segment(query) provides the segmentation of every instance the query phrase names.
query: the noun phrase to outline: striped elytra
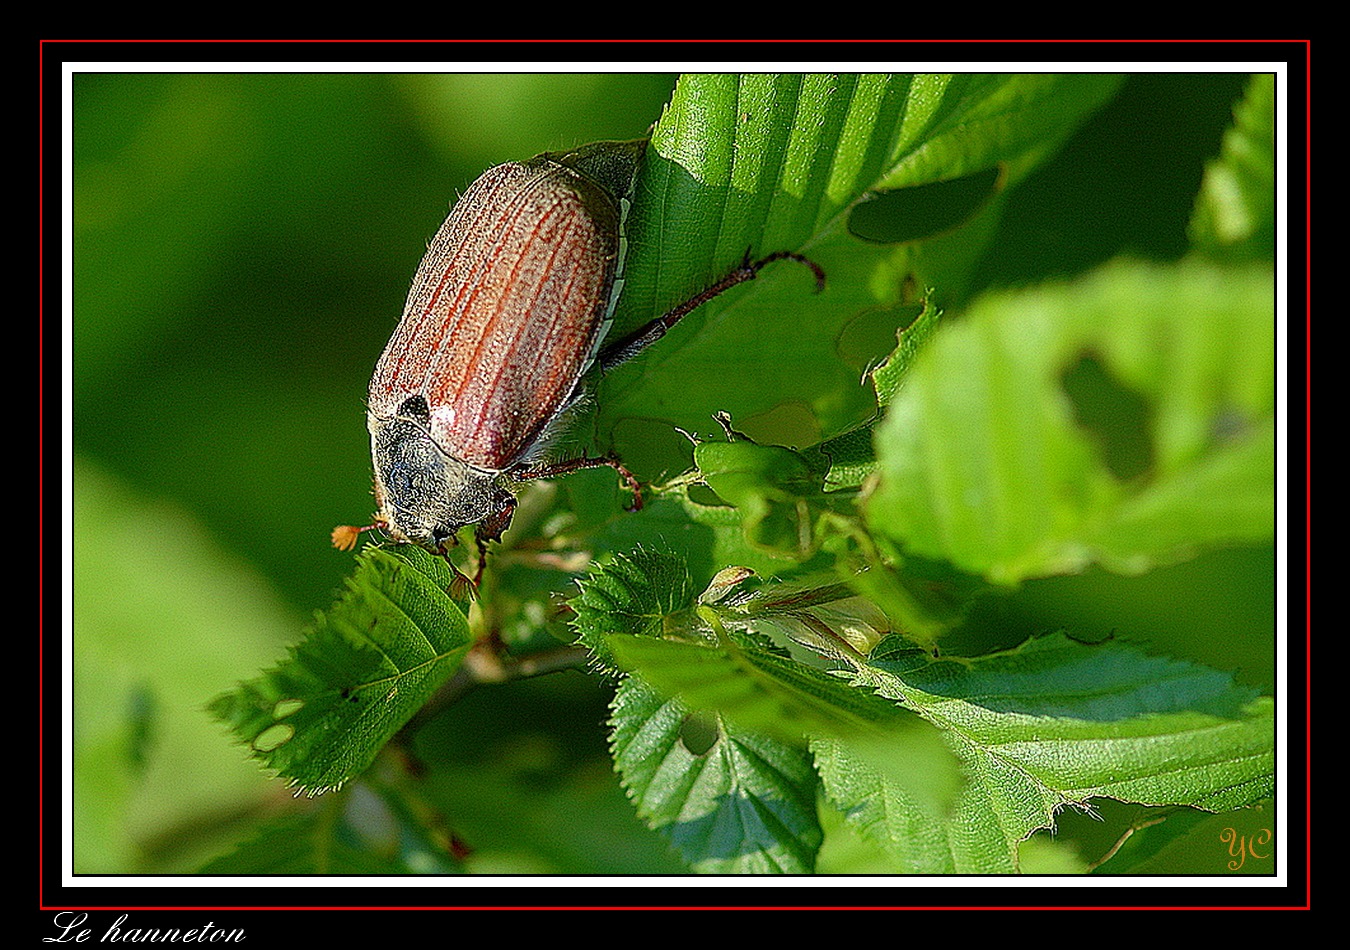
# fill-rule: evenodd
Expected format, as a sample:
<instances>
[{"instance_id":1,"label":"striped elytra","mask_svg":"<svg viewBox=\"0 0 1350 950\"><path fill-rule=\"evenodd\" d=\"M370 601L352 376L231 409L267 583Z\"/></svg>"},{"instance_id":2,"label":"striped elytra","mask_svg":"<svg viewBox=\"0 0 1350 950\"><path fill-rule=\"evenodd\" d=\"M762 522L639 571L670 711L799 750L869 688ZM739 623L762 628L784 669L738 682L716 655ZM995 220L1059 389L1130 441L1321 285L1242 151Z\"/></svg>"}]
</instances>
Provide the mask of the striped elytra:
<instances>
[{"instance_id":1,"label":"striped elytra","mask_svg":"<svg viewBox=\"0 0 1350 950\"><path fill-rule=\"evenodd\" d=\"M473 525L479 556L474 585L481 576L488 542L501 540L517 504L511 489L518 482L604 465L614 468L633 492L633 511L643 506L638 480L613 456L550 461L543 457L551 435L594 373L604 373L651 345L693 309L739 283L753 279L765 264L785 258L808 264L823 287L823 271L800 254L783 250L753 261L748 251L739 265L719 281L616 341L600 340L622 282L624 212L647 143L640 141L600 143L490 168L464 192L433 239L415 275L401 319L377 363L368 389L367 420L371 440L377 513L368 528L343 526L333 530L333 545L350 550L361 531L378 527L396 542L416 543L444 554L462 527Z\"/></svg>"}]
</instances>

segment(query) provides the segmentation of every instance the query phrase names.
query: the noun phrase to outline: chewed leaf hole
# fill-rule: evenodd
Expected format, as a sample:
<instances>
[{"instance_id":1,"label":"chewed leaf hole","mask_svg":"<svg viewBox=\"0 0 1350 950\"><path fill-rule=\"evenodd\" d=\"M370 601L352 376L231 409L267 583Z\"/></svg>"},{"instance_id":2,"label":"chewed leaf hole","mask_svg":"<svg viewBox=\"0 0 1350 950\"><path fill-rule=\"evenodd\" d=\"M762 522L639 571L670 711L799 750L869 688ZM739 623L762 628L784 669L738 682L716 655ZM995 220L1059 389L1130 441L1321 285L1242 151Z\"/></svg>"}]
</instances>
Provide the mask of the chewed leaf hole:
<instances>
[{"instance_id":1,"label":"chewed leaf hole","mask_svg":"<svg viewBox=\"0 0 1350 950\"><path fill-rule=\"evenodd\" d=\"M295 728L288 724L276 724L265 730L255 738L252 744L255 749L260 752L268 752L273 751L288 742L295 734Z\"/></svg>"},{"instance_id":2,"label":"chewed leaf hole","mask_svg":"<svg viewBox=\"0 0 1350 950\"><path fill-rule=\"evenodd\" d=\"M720 736L716 722L708 717L695 714L686 718L680 728L679 737L682 745L694 756L704 756L715 744Z\"/></svg>"},{"instance_id":3,"label":"chewed leaf hole","mask_svg":"<svg viewBox=\"0 0 1350 950\"><path fill-rule=\"evenodd\" d=\"M852 209L847 228L856 237L876 243L902 243L920 240L952 230L973 217L998 190L1002 175L1000 165L973 174L937 182L871 193Z\"/></svg>"},{"instance_id":4,"label":"chewed leaf hole","mask_svg":"<svg viewBox=\"0 0 1350 950\"><path fill-rule=\"evenodd\" d=\"M1098 445L1105 465L1116 479L1129 482L1147 473L1153 465L1152 426L1150 407L1147 399L1111 374L1097 357L1085 352L1061 374L1060 384L1073 406L1075 421L1090 434Z\"/></svg>"},{"instance_id":5,"label":"chewed leaf hole","mask_svg":"<svg viewBox=\"0 0 1350 950\"><path fill-rule=\"evenodd\" d=\"M302 709L306 703L302 700L296 699L281 699L273 706L273 719L280 720L287 717Z\"/></svg>"}]
</instances>

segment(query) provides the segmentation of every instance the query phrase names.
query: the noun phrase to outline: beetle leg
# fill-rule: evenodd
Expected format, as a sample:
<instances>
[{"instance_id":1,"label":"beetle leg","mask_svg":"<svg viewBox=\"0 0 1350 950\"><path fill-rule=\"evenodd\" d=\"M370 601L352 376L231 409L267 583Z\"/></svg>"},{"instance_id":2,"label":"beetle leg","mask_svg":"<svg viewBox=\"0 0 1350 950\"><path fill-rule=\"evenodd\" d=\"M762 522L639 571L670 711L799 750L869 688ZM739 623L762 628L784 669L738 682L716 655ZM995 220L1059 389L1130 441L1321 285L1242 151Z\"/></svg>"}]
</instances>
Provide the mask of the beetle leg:
<instances>
[{"instance_id":1,"label":"beetle leg","mask_svg":"<svg viewBox=\"0 0 1350 950\"><path fill-rule=\"evenodd\" d=\"M639 481L622 463L617 456L611 453L603 457L594 458L585 456L557 462L546 463L530 468L520 469L511 473L513 478L521 480L555 477L584 469L608 466L615 470L625 482L633 494L633 500L627 510L631 512L640 511L644 505Z\"/></svg>"},{"instance_id":2,"label":"beetle leg","mask_svg":"<svg viewBox=\"0 0 1350 950\"><path fill-rule=\"evenodd\" d=\"M447 537L432 543L429 548L433 553L441 557L450 571L452 576L451 581L447 588L447 592L452 598L457 600L467 596L471 598L476 597L478 584L478 575L472 579L456 566L450 554L450 549L459 545L456 536L452 534Z\"/></svg>"},{"instance_id":3,"label":"beetle leg","mask_svg":"<svg viewBox=\"0 0 1350 950\"><path fill-rule=\"evenodd\" d=\"M482 564L481 560L473 578L471 579L454 565L449 556L448 552L441 552L443 557L452 574L451 582L447 590L448 595L457 600L466 596L476 599L478 587L482 572Z\"/></svg>"},{"instance_id":4,"label":"beetle leg","mask_svg":"<svg viewBox=\"0 0 1350 950\"><path fill-rule=\"evenodd\" d=\"M801 254L789 251L778 251L752 262L748 248L741 264L719 281L619 340L602 348L598 360L602 372L607 372L632 358L662 337L685 316L704 303L715 298L736 285L754 279L762 268L775 261L785 259L793 260L810 267L816 279L818 294L824 287L825 273L817 264Z\"/></svg>"},{"instance_id":5,"label":"beetle leg","mask_svg":"<svg viewBox=\"0 0 1350 950\"><path fill-rule=\"evenodd\" d=\"M493 541L500 542L503 534L510 526L516 504L515 498L508 493L504 493L500 499L501 506L486 517L475 526L474 535L477 551L476 568L471 582L474 589L478 588L486 566L489 542Z\"/></svg>"},{"instance_id":6,"label":"beetle leg","mask_svg":"<svg viewBox=\"0 0 1350 950\"><path fill-rule=\"evenodd\" d=\"M480 545L488 541L501 541L502 536L511 524L516 503L516 499L507 492L503 492L499 498L500 506L482 519L475 528L475 539Z\"/></svg>"},{"instance_id":7,"label":"beetle leg","mask_svg":"<svg viewBox=\"0 0 1350 950\"><path fill-rule=\"evenodd\" d=\"M475 537L477 552L476 566L472 582L474 589L477 590L481 582L487 561L488 549L488 540L475 532Z\"/></svg>"}]
</instances>

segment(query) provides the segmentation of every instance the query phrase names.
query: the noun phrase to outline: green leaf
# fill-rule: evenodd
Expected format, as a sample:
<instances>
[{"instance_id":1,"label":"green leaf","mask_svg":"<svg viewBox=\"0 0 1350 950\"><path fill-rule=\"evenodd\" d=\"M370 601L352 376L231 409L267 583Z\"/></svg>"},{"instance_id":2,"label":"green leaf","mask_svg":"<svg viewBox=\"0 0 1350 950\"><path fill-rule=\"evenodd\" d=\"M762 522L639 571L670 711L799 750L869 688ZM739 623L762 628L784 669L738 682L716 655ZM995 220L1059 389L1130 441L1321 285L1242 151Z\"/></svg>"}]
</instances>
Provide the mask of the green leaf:
<instances>
[{"instance_id":1,"label":"green leaf","mask_svg":"<svg viewBox=\"0 0 1350 950\"><path fill-rule=\"evenodd\" d=\"M695 710L716 711L741 726L792 743L802 744L807 737L817 734L856 736L870 732L877 724L900 718L904 713L839 679L814 668L764 650L743 649L727 642L721 648L642 637L613 637L609 645L621 666L636 672L666 695L676 696Z\"/></svg>"},{"instance_id":2,"label":"green leaf","mask_svg":"<svg viewBox=\"0 0 1350 950\"><path fill-rule=\"evenodd\" d=\"M774 263L753 280L700 307L658 345L604 378L598 397L597 432L640 471L678 470L685 447L673 426L699 433L714 412L729 411L756 441L802 446L839 433L869 417L876 407L858 377L876 353L840 354L846 328L861 320L898 327L909 319L902 293L908 275L948 293L965 279L983 247L996 197L973 226L946 227L947 239L892 245L863 242L848 231L851 208L879 189L904 189L1002 168L1001 188L1006 188L1047 157L1080 122L1115 91L1117 77L1046 75L930 76L879 74L700 74L683 76L653 133L629 218L630 251L625 288L615 315L615 333L634 329L728 274L746 252L802 251L828 272L826 292L814 295L810 271L790 261Z\"/></svg>"},{"instance_id":3,"label":"green leaf","mask_svg":"<svg viewBox=\"0 0 1350 950\"><path fill-rule=\"evenodd\" d=\"M593 610L578 613L578 625L603 625L608 659L635 674L656 697L633 713L616 750L636 741L632 736L649 728L660 741L618 764L641 802L686 801L691 790L667 759L684 765L711 747L719 735L758 735L787 748L808 744L831 801L904 872L1009 873L1017 871L1018 845L1066 807L1088 808L1095 796L1148 805L1179 804L1220 811L1250 805L1273 792L1273 703L1233 684L1232 676L1192 664L1152 656L1115 641L1089 647L1059 634L1035 639L1012 651L976 658L935 658L892 637L882 641L866 660L823 620L822 607L841 608L851 594L849 585L835 584L813 590L777 585L747 596L744 571L734 572L697 601L671 555L644 552L644 563L623 562L609 580L604 569L582 586L603 589L611 616L635 619L613 624ZM795 621L815 635L793 639L849 664L848 680L793 659L756 633L767 623L789 631ZM696 812L702 822L730 821L702 796ZM689 730L699 733L697 714L714 738L690 744ZM645 805L649 819L680 814ZM912 728L915 713L928 727ZM599 629L581 635L593 643Z\"/></svg>"},{"instance_id":4,"label":"green leaf","mask_svg":"<svg viewBox=\"0 0 1350 950\"><path fill-rule=\"evenodd\" d=\"M881 845L904 871L1008 874L1016 869L1017 844L1037 829L1052 827L1055 812L1064 807L1086 807L1097 796L1144 804L1184 804L1217 812L1250 805L1274 793L1273 701L1233 685L1231 676L1192 664L1151 656L1113 641L1091 647L1054 634L1033 640L1014 650L981 658L936 660L923 653L883 642L861 676L882 694L897 697L946 734L963 763L969 781L950 815L937 819L913 799L912 792L889 781L839 743L823 743L816 749L828 796L868 838Z\"/></svg>"},{"instance_id":5,"label":"green leaf","mask_svg":"<svg viewBox=\"0 0 1350 950\"><path fill-rule=\"evenodd\" d=\"M661 552L638 548L629 556L616 554L608 564L592 572L588 579L580 583L580 593L569 602L575 614L573 625L578 632L578 643L588 648L604 664L613 665L613 658L606 639L611 634L654 637L662 635L676 616L692 607L695 593L686 567L679 559Z\"/></svg>"},{"instance_id":6,"label":"green leaf","mask_svg":"<svg viewBox=\"0 0 1350 950\"><path fill-rule=\"evenodd\" d=\"M665 740L659 755L684 762L691 753L675 748L676 737L689 746L685 727L693 716L704 716L714 734L731 743L720 748L719 781L748 743L764 743L759 754L767 756L771 750L803 749L814 736L834 738L886 781L906 791L913 806L937 817L945 813L959 793L961 780L956 759L934 728L892 702L875 696L870 684L851 684L842 678L784 655L753 630L767 624L787 630L801 628L813 636L795 638L829 656L858 656L844 630L853 593L846 584L814 589L776 587L763 596L748 599L716 587L692 616L687 601L670 604L663 618L615 601L617 616L645 615L646 636L615 632L605 636L606 656L639 679L644 689L671 700L658 724L651 709L641 707L629 731L654 732ZM681 803L689 792L675 770L658 779L641 764L657 753L645 752L639 757L616 760L629 785L647 801L673 794ZM582 588L595 584L609 591L633 592L633 604L650 605L655 602L645 586L632 580L637 567L630 562L619 567L622 585L592 578ZM696 812L702 819L712 811L705 797ZM578 627L598 619L578 611ZM713 824L741 822L718 814ZM722 804L740 808L734 796Z\"/></svg>"},{"instance_id":7,"label":"green leaf","mask_svg":"<svg viewBox=\"0 0 1350 950\"><path fill-rule=\"evenodd\" d=\"M693 709L721 713L745 728L763 732L783 741L801 743L809 736L818 733L853 735L907 716L893 706L823 671L791 659L751 629L755 622L785 622L805 611L750 609L735 605L698 604L678 557L643 549L631 557L617 557L580 584L580 593L570 601L579 640L604 661L640 675L667 696L676 696ZM853 596L848 586L836 584L835 601Z\"/></svg>"},{"instance_id":8,"label":"green leaf","mask_svg":"<svg viewBox=\"0 0 1350 950\"><path fill-rule=\"evenodd\" d=\"M811 873L822 837L816 810L816 781L806 749L732 726L718 717L695 717L678 700L670 700L632 676L617 691L612 708L612 748L617 770L642 819L667 837L680 856L700 873Z\"/></svg>"},{"instance_id":9,"label":"green leaf","mask_svg":"<svg viewBox=\"0 0 1350 950\"><path fill-rule=\"evenodd\" d=\"M743 529L741 513L705 487L684 485L666 490L647 504L639 515L613 518L600 530L585 539L597 558L626 554L638 548L667 551L677 556L697 586L705 584L721 569L729 565L745 566L768 578L804 566L796 560L751 544ZM825 556L818 555L806 566L829 563Z\"/></svg>"},{"instance_id":10,"label":"green leaf","mask_svg":"<svg viewBox=\"0 0 1350 950\"><path fill-rule=\"evenodd\" d=\"M741 438L734 441L707 441L695 447L694 460L703 482L722 499L737 507L747 544L772 556L800 562L808 560L818 548L821 531L817 524L823 513L835 509L852 510L853 493L829 494L824 491L822 474L812 470L805 456L783 446L763 446Z\"/></svg>"},{"instance_id":11,"label":"green leaf","mask_svg":"<svg viewBox=\"0 0 1350 950\"><path fill-rule=\"evenodd\" d=\"M1191 241L1200 249L1222 256L1273 259L1275 242L1275 78L1273 74L1252 75L1244 96L1234 109L1234 124L1224 135L1220 157L1207 165L1190 226Z\"/></svg>"},{"instance_id":12,"label":"green leaf","mask_svg":"<svg viewBox=\"0 0 1350 950\"><path fill-rule=\"evenodd\" d=\"M884 613L892 630L903 633L912 644L929 651L934 650L941 636L963 620L975 595L988 586L984 581L952 571L946 564L925 561L912 556L901 558L891 550L883 557L878 556L869 564L844 558L840 562L841 572L848 577L850 586Z\"/></svg>"},{"instance_id":13,"label":"green leaf","mask_svg":"<svg viewBox=\"0 0 1350 950\"><path fill-rule=\"evenodd\" d=\"M1118 263L1074 284L988 296L938 334L915 362L876 437L882 480L866 511L868 524L915 554L944 560L1000 583L1077 570L1094 561L1130 573L1183 558L1205 546L1271 538L1274 519L1274 337L1271 272L1263 267L1219 268L1194 261L1168 267Z\"/></svg>"},{"instance_id":14,"label":"green leaf","mask_svg":"<svg viewBox=\"0 0 1350 950\"><path fill-rule=\"evenodd\" d=\"M877 395L878 404L883 407L889 405L901 387L905 377L914 361L940 325L941 313L932 306L929 299L925 298L920 312L912 324L903 329L898 335L898 345L888 358L869 373Z\"/></svg>"},{"instance_id":15,"label":"green leaf","mask_svg":"<svg viewBox=\"0 0 1350 950\"><path fill-rule=\"evenodd\" d=\"M453 576L444 561L416 547L370 547L359 554L357 570L343 595L328 612L317 616L313 630L293 649L287 661L212 701L209 711L226 724L264 765L311 795L337 788L366 769L380 750L456 669L473 642L462 608L446 593Z\"/></svg>"}]
</instances>

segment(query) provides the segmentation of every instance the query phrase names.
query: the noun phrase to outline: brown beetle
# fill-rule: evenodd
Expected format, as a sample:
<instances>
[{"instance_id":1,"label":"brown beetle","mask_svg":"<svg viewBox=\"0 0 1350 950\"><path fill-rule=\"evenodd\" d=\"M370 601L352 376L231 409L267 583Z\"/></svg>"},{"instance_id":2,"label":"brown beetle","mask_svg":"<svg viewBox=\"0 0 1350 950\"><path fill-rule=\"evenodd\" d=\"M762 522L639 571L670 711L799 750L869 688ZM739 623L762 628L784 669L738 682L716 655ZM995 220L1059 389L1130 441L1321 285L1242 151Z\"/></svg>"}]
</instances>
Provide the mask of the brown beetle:
<instances>
[{"instance_id":1,"label":"brown beetle","mask_svg":"<svg viewBox=\"0 0 1350 950\"><path fill-rule=\"evenodd\" d=\"M489 168L460 198L431 243L414 279L402 318L378 362L369 387L368 414L378 511L374 525L398 542L412 542L442 553L463 526L474 525L480 554L508 528L516 503L512 483L604 465L615 468L634 492L634 511L642 505L638 481L613 456L549 462L544 456L554 431L584 390L587 371L595 363L603 374L651 345L694 308L753 276L766 264L786 257L809 265L823 287L824 273L813 262L793 252L778 252L752 262L749 256L722 280L621 339L601 346L602 332L621 288L623 211L646 143L642 141L598 144ZM342 527L333 532L334 545L349 550L362 528Z\"/></svg>"}]
</instances>

